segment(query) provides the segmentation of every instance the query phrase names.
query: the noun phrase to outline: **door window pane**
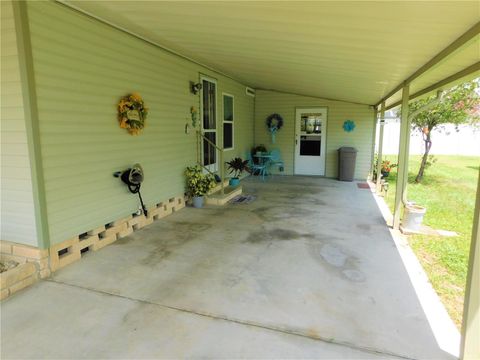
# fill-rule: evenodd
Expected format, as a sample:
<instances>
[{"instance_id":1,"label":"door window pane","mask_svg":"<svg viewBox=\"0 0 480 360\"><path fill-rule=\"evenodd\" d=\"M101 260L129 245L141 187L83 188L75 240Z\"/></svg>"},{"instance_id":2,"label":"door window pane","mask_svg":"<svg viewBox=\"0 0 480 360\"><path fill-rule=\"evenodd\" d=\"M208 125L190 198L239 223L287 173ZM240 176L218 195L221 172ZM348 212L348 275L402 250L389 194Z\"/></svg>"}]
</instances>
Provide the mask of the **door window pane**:
<instances>
[{"instance_id":1,"label":"door window pane","mask_svg":"<svg viewBox=\"0 0 480 360\"><path fill-rule=\"evenodd\" d=\"M216 149L211 143L206 140L203 140L203 146L204 164L205 166L213 164L217 163L216 162ZM207 132L203 134L205 135L204 136L213 143L216 144L216 133L214 132Z\"/></svg>"},{"instance_id":2,"label":"door window pane","mask_svg":"<svg viewBox=\"0 0 480 360\"><path fill-rule=\"evenodd\" d=\"M224 125L223 133L224 145L224 149L228 149L233 147L233 123L225 122Z\"/></svg>"},{"instance_id":3,"label":"door window pane","mask_svg":"<svg viewBox=\"0 0 480 360\"><path fill-rule=\"evenodd\" d=\"M226 95L225 96L224 94L223 99L224 120L225 121L233 121L233 97Z\"/></svg>"},{"instance_id":4,"label":"door window pane","mask_svg":"<svg viewBox=\"0 0 480 360\"><path fill-rule=\"evenodd\" d=\"M313 140L301 139L300 142L300 155L305 156L320 156L321 154L321 140Z\"/></svg>"},{"instance_id":5,"label":"door window pane","mask_svg":"<svg viewBox=\"0 0 480 360\"><path fill-rule=\"evenodd\" d=\"M215 116L216 112L216 98L215 84L209 81L203 80L202 84L203 100L203 130L212 129L216 129L216 120Z\"/></svg>"},{"instance_id":6,"label":"door window pane","mask_svg":"<svg viewBox=\"0 0 480 360\"><path fill-rule=\"evenodd\" d=\"M234 117L234 98L230 95L224 94L223 97L223 149L233 149L234 145L233 143L234 135L233 133L234 129L233 125Z\"/></svg>"}]
</instances>

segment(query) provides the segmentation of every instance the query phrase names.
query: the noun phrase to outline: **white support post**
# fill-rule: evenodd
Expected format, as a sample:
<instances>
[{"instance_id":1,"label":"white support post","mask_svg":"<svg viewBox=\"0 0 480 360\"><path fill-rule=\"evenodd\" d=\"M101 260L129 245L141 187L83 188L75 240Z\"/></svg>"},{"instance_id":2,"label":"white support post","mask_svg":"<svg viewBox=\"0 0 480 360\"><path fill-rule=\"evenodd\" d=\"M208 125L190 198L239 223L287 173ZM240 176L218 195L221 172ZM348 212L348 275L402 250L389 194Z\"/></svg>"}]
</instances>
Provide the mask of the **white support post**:
<instances>
[{"instance_id":1,"label":"white support post","mask_svg":"<svg viewBox=\"0 0 480 360\"><path fill-rule=\"evenodd\" d=\"M472 235L469 260L469 264L464 305L464 309L462 329L461 359L469 360L480 359L480 171L479 173L476 200L476 205L473 222Z\"/></svg>"},{"instance_id":2,"label":"white support post","mask_svg":"<svg viewBox=\"0 0 480 360\"><path fill-rule=\"evenodd\" d=\"M400 214L403 200L406 198L406 190L408 179L409 142L410 135L411 121L408 116L409 88L409 84L405 83L403 87L402 94L401 120L400 137L400 142L399 146L397 179L395 197L394 215L393 222L393 229L399 229L400 225Z\"/></svg>"},{"instance_id":3,"label":"white support post","mask_svg":"<svg viewBox=\"0 0 480 360\"><path fill-rule=\"evenodd\" d=\"M376 142L377 126L378 110L376 105L372 108L374 109L373 120L372 139L371 160L371 165L370 167L369 178L372 183L374 181L373 177L375 170L376 165L374 159L375 161L375 152Z\"/></svg>"},{"instance_id":4,"label":"white support post","mask_svg":"<svg viewBox=\"0 0 480 360\"><path fill-rule=\"evenodd\" d=\"M381 189L381 170L382 166L383 148L384 129L385 117L385 101L381 102L380 119L379 141L378 148L377 166L376 170L377 172L376 187L376 193L380 195Z\"/></svg>"}]
</instances>

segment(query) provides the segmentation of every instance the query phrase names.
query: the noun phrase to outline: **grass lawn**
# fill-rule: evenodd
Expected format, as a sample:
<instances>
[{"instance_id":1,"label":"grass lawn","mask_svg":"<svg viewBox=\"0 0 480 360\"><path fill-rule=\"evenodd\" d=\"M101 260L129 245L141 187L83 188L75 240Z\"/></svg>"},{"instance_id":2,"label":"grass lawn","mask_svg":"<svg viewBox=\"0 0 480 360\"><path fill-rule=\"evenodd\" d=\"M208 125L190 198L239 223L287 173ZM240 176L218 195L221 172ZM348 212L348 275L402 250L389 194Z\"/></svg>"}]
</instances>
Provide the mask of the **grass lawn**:
<instances>
[{"instance_id":1,"label":"grass lawn","mask_svg":"<svg viewBox=\"0 0 480 360\"><path fill-rule=\"evenodd\" d=\"M460 328L462 319L464 294L474 209L477 181L479 172L480 158L476 157L436 155L437 162L427 169L422 184L416 184L414 180L420 164L421 156L411 156L409 162L409 181L407 189L407 199L428 208L423 223L435 229L440 229L458 232L459 237L444 237L415 235L409 236L410 244L428 275L430 280L456 325ZM395 168L388 177L389 189L386 201L392 211L394 206L396 175ZM386 159L396 163L396 156L385 155Z\"/></svg>"}]
</instances>

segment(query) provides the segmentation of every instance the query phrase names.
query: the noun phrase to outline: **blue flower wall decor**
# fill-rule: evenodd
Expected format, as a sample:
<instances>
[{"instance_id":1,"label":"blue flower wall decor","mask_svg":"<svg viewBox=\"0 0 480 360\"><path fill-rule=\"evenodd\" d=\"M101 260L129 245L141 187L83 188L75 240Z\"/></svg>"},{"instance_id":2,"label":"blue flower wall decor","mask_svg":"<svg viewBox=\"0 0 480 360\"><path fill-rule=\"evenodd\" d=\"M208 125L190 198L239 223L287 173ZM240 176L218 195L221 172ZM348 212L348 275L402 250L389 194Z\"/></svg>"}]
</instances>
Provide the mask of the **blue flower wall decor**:
<instances>
[{"instance_id":1,"label":"blue flower wall decor","mask_svg":"<svg viewBox=\"0 0 480 360\"><path fill-rule=\"evenodd\" d=\"M343 125L343 127L344 131L348 132L352 132L355 128L356 125L355 124L353 120L346 120Z\"/></svg>"}]
</instances>

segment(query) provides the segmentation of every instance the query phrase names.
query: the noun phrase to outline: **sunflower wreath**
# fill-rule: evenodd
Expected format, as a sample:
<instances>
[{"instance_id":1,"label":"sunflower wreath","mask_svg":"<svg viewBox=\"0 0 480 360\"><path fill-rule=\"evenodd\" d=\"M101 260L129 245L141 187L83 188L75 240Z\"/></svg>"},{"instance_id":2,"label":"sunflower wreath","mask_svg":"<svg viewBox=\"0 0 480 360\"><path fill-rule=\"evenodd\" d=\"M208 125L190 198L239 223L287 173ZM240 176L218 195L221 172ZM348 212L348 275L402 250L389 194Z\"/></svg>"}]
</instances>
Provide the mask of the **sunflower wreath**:
<instances>
[{"instance_id":1,"label":"sunflower wreath","mask_svg":"<svg viewBox=\"0 0 480 360\"><path fill-rule=\"evenodd\" d=\"M118 118L121 128L127 129L128 132L132 135L138 135L145 126L145 122L148 111L144 104L142 97L137 93L133 93L128 95L121 98L118 105Z\"/></svg>"}]
</instances>

